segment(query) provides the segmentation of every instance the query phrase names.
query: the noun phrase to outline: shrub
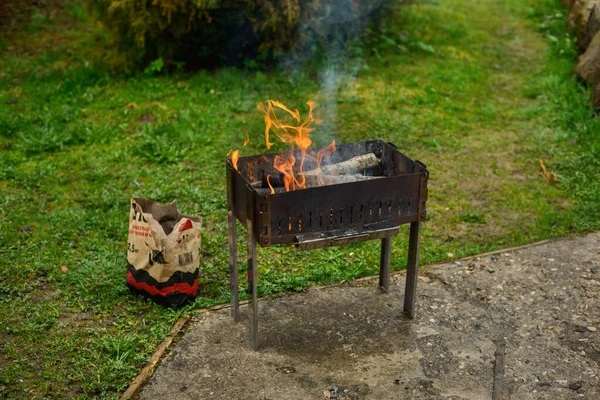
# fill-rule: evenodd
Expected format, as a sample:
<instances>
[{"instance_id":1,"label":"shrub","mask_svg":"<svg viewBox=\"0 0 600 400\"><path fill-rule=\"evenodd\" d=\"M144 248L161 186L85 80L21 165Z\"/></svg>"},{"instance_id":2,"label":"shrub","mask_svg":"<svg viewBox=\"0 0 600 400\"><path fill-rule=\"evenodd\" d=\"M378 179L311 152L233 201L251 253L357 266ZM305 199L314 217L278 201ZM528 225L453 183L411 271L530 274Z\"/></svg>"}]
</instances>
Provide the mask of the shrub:
<instances>
[{"instance_id":1,"label":"shrub","mask_svg":"<svg viewBox=\"0 0 600 400\"><path fill-rule=\"evenodd\" d=\"M118 56L110 62L130 66L145 66L158 59L162 59L167 66L176 61L183 62L190 67L209 67L224 63L238 64L247 58L253 58L259 55L266 58L275 56L289 49L293 43L300 18L300 0L87 0L88 10L110 31Z\"/></svg>"},{"instance_id":2,"label":"shrub","mask_svg":"<svg viewBox=\"0 0 600 400\"><path fill-rule=\"evenodd\" d=\"M345 44L365 27L367 22L381 10L386 0L86 0L91 13L102 22L112 35L118 56L112 60L130 66L144 67L159 59L167 66L183 62L188 67L210 67L225 63L238 65L251 59L272 60L279 55L292 49L301 57L314 54L319 47L338 52Z\"/></svg>"}]
</instances>

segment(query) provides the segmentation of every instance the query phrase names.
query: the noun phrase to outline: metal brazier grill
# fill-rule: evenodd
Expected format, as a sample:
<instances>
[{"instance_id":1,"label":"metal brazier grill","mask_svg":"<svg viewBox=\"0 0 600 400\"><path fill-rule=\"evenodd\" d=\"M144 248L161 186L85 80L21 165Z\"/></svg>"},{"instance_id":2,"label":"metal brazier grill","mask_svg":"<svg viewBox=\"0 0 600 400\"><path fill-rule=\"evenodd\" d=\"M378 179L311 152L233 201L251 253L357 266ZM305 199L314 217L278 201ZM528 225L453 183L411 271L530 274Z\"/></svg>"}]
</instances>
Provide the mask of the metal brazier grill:
<instances>
[{"instance_id":1,"label":"metal brazier grill","mask_svg":"<svg viewBox=\"0 0 600 400\"><path fill-rule=\"evenodd\" d=\"M258 348L257 265L256 244L265 247L273 245L294 244L300 251L377 239L382 239L379 285L386 293L389 289L391 238L397 234L401 224L410 223L410 233L404 311L409 318L414 317L421 222L426 219L427 182L429 174L424 164L412 160L397 150L393 144L378 140L362 142L339 145L330 158L331 163L341 162L361 154L374 153L381 161L379 165L363 172L367 175L382 176L377 179L321 186L291 191L273 191L256 187L256 177L279 173L273 168L274 153L240 158L236 170L229 159L227 165L230 287L232 300L232 318L237 322L239 317L238 274L236 218L247 228L247 251L250 339L253 350ZM310 168L311 159L306 159L305 170Z\"/></svg>"}]
</instances>

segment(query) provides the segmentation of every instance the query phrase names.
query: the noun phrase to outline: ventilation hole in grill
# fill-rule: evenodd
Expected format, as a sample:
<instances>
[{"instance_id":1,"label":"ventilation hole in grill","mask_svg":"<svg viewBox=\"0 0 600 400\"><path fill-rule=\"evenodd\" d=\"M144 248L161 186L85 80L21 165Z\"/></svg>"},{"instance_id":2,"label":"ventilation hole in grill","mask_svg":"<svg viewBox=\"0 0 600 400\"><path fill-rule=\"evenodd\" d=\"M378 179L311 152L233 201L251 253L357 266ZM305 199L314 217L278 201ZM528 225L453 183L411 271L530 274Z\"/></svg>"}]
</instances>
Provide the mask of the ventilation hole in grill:
<instances>
[{"instance_id":1,"label":"ventilation hole in grill","mask_svg":"<svg viewBox=\"0 0 600 400\"><path fill-rule=\"evenodd\" d=\"M360 208L359 221L362 221L363 219L363 205L361 205Z\"/></svg>"},{"instance_id":2,"label":"ventilation hole in grill","mask_svg":"<svg viewBox=\"0 0 600 400\"><path fill-rule=\"evenodd\" d=\"M340 224L343 224L343 208L340 208L340 221L339 219Z\"/></svg>"},{"instance_id":3,"label":"ventilation hole in grill","mask_svg":"<svg viewBox=\"0 0 600 400\"><path fill-rule=\"evenodd\" d=\"M290 217L288 217L288 231L292 231L292 218Z\"/></svg>"},{"instance_id":4,"label":"ventilation hole in grill","mask_svg":"<svg viewBox=\"0 0 600 400\"><path fill-rule=\"evenodd\" d=\"M282 230L281 225L281 221L282 220L278 219L278 232L280 235Z\"/></svg>"},{"instance_id":5,"label":"ventilation hole in grill","mask_svg":"<svg viewBox=\"0 0 600 400\"><path fill-rule=\"evenodd\" d=\"M299 214L298 223L298 229L300 233L302 230L302 222L303 224L302 218L302 214Z\"/></svg>"},{"instance_id":6,"label":"ventilation hole in grill","mask_svg":"<svg viewBox=\"0 0 600 400\"><path fill-rule=\"evenodd\" d=\"M392 214L392 200L389 201L388 210L388 215L391 216Z\"/></svg>"},{"instance_id":7,"label":"ventilation hole in grill","mask_svg":"<svg viewBox=\"0 0 600 400\"><path fill-rule=\"evenodd\" d=\"M309 227L312 227L312 212L309 212L309 221L308 223Z\"/></svg>"},{"instance_id":8,"label":"ventilation hole in grill","mask_svg":"<svg viewBox=\"0 0 600 400\"><path fill-rule=\"evenodd\" d=\"M333 210L334 209L330 208L329 219L329 223L330 225L333 224Z\"/></svg>"},{"instance_id":9,"label":"ventilation hole in grill","mask_svg":"<svg viewBox=\"0 0 600 400\"><path fill-rule=\"evenodd\" d=\"M382 210L383 204L381 201L380 203L378 215L380 218L382 215Z\"/></svg>"},{"instance_id":10,"label":"ventilation hole in grill","mask_svg":"<svg viewBox=\"0 0 600 400\"><path fill-rule=\"evenodd\" d=\"M354 222L353 221L353 206L351 206L350 211L350 223Z\"/></svg>"},{"instance_id":11,"label":"ventilation hole in grill","mask_svg":"<svg viewBox=\"0 0 600 400\"><path fill-rule=\"evenodd\" d=\"M371 208L369 208L369 217L370 219L373 215L373 209Z\"/></svg>"},{"instance_id":12,"label":"ventilation hole in grill","mask_svg":"<svg viewBox=\"0 0 600 400\"><path fill-rule=\"evenodd\" d=\"M408 204L407 209L409 215L411 212L411 200L412 199L408 198Z\"/></svg>"},{"instance_id":13,"label":"ventilation hole in grill","mask_svg":"<svg viewBox=\"0 0 600 400\"><path fill-rule=\"evenodd\" d=\"M319 213L319 226L323 226L323 215L321 210Z\"/></svg>"}]
</instances>

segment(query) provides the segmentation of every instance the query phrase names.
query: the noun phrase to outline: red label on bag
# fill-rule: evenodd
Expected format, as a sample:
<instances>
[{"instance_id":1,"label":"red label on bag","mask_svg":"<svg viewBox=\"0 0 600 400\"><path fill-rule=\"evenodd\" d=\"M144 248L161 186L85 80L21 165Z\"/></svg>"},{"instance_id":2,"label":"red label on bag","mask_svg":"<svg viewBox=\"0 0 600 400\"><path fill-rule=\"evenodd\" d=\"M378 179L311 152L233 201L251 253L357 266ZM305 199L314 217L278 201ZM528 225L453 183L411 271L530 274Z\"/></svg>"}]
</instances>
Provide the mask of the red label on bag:
<instances>
[{"instance_id":1,"label":"red label on bag","mask_svg":"<svg viewBox=\"0 0 600 400\"><path fill-rule=\"evenodd\" d=\"M186 221L181 224L178 230L180 232L190 229L192 229L193 225L191 220L189 219L186 220Z\"/></svg>"},{"instance_id":2,"label":"red label on bag","mask_svg":"<svg viewBox=\"0 0 600 400\"><path fill-rule=\"evenodd\" d=\"M195 296L197 293L198 285L198 281L196 278L191 286L187 283L176 283L170 286L159 289L144 282L138 282L128 270L127 277L127 282L132 286L137 289L142 290L152 295L166 296L168 294L174 294L181 293Z\"/></svg>"}]
</instances>

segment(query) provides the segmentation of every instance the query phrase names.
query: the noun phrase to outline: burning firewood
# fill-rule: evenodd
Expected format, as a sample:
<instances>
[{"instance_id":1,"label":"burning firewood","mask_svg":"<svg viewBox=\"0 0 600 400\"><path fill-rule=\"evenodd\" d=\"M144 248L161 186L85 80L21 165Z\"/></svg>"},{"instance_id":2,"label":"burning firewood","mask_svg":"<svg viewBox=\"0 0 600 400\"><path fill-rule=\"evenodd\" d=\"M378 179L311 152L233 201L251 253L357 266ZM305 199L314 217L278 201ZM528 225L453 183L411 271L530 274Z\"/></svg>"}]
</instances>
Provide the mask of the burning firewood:
<instances>
[{"instance_id":1,"label":"burning firewood","mask_svg":"<svg viewBox=\"0 0 600 400\"><path fill-rule=\"evenodd\" d=\"M322 166L319 168L305 172L304 174L307 180L309 176L317 176L331 175L335 176L344 175L353 175L362 170L375 167L379 165L381 161L374 153L367 153L369 154L360 155L339 163Z\"/></svg>"},{"instance_id":2,"label":"burning firewood","mask_svg":"<svg viewBox=\"0 0 600 400\"><path fill-rule=\"evenodd\" d=\"M284 181L284 175L285 174L276 172L276 173L267 174L263 171L261 175L261 187L265 188L274 187L283 187L285 186Z\"/></svg>"},{"instance_id":3,"label":"burning firewood","mask_svg":"<svg viewBox=\"0 0 600 400\"><path fill-rule=\"evenodd\" d=\"M351 175L348 174L344 175L305 175L305 182L307 187L315 187L336 184L348 183L360 181L370 180L374 179L383 178L382 176L367 176L360 174L353 174Z\"/></svg>"},{"instance_id":4,"label":"burning firewood","mask_svg":"<svg viewBox=\"0 0 600 400\"><path fill-rule=\"evenodd\" d=\"M270 189L272 188L259 188L261 187L255 189L258 195L262 195L263 196L271 194L280 193L282 193L286 191L285 187L281 187L273 188L273 190Z\"/></svg>"},{"instance_id":5,"label":"burning firewood","mask_svg":"<svg viewBox=\"0 0 600 400\"><path fill-rule=\"evenodd\" d=\"M365 176L358 173L360 171L378 166L381 160L372 153L360 155L339 163L322 166L319 168L307 171L302 174L306 180L306 185L318 186L317 182L326 181L332 184L339 183L344 183L375 178L370 176ZM260 175L261 180L252 182L252 186L257 187L268 188L269 186L276 187L284 186L284 173L265 174L263 170ZM267 176L269 180L267 183Z\"/></svg>"},{"instance_id":6,"label":"burning firewood","mask_svg":"<svg viewBox=\"0 0 600 400\"><path fill-rule=\"evenodd\" d=\"M372 153L357 156L345 161L320 167L306 172L300 175L303 180L303 184L307 187L315 187L334 184L348 183L379 178L379 176L366 176L359 173L361 171L378 166L382 161ZM281 192L278 189L285 186L285 175L282 173L276 173L266 174L264 170L260 172L260 180L251 183L252 187L263 189L269 189L269 191L263 194L271 193L270 188L274 188L275 193Z\"/></svg>"},{"instance_id":7,"label":"burning firewood","mask_svg":"<svg viewBox=\"0 0 600 400\"><path fill-rule=\"evenodd\" d=\"M384 178L383 176L367 176L360 174L355 174L351 175L307 175L306 177L305 184L307 188L312 187L316 187L337 184L349 183L354 182ZM262 182L258 181L252 183L259 195L265 195L284 192L286 187L273 185L273 189L269 188L261 187Z\"/></svg>"}]
</instances>

